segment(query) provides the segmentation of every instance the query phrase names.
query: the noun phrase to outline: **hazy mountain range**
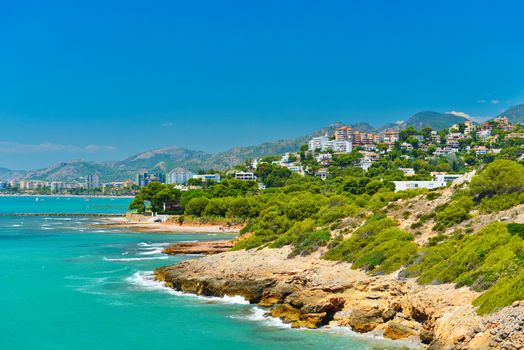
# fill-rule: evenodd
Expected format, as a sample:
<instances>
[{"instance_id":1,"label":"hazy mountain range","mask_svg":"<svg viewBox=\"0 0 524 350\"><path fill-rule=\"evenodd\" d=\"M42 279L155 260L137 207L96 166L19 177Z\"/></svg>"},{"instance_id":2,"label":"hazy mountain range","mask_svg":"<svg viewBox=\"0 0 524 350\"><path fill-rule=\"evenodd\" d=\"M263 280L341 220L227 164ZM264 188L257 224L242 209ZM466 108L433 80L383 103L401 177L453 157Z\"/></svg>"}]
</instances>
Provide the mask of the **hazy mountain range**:
<instances>
[{"instance_id":1,"label":"hazy mountain range","mask_svg":"<svg viewBox=\"0 0 524 350\"><path fill-rule=\"evenodd\" d=\"M235 165L241 164L247 160L271 155L275 155L297 150L312 137L334 132L335 128L342 123L336 123L309 134L292 139L267 142L256 146L236 147L224 152L214 154L177 147L172 147L152 150L141 153L120 161L93 161L89 162L80 160L67 161L59 163L43 169L24 171L19 171L0 168L0 180L17 179L26 179L60 181L80 181L89 174L99 174L103 182L131 179L139 172L150 171L159 171L166 172L176 167L186 168L195 171L202 169L213 169L222 170ZM366 123L348 124L356 130L368 132L378 132L393 128L400 129L412 126L419 130L425 127L430 127L436 130L440 130L457 123L461 123L469 119L459 113L441 113L430 111L424 111L415 114L406 121L388 124L377 129ZM499 116L507 116L513 123L517 122L524 123L524 103L510 108Z\"/></svg>"}]
</instances>

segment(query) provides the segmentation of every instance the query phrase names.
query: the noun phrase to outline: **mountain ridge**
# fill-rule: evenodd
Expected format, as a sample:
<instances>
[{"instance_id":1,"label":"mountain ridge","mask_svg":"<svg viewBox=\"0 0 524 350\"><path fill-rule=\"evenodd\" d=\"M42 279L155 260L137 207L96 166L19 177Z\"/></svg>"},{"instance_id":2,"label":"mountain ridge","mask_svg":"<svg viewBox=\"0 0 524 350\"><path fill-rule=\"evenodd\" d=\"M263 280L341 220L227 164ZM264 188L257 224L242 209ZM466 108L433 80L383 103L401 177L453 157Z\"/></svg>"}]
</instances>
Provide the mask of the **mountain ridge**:
<instances>
[{"instance_id":1,"label":"mountain ridge","mask_svg":"<svg viewBox=\"0 0 524 350\"><path fill-rule=\"evenodd\" d=\"M333 133L338 126L345 125L351 126L355 130L366 132L382 132L389 129L403 129L409 127L413 127L419 130L425 127L430 127L436 130L440 130L457 123L462 123L470 119L451 113L442 113L431 111L421 111L413 115L405 121L386 124L382 127L376 128L365 122L349 123L336 122L306 135L292 138L266 142L255 146L242 146L234 147L226 151L214 154L175 146L153 149L133 155L122 160L104 161L91 161L75 160L60 162L45 168L25 171L14 171L0 167L0 180L17 179L24 179L58 181L80 181L87 175L97 173L104 182L132 179L138 172L155 171L167 172L174 168L186 168L193 171L213 169L222 170L240 164L250 159L296 151L312 137ZM501 115L508 115L509 120L524 120L524 104L511 107Z\"/></svg>"}]
</instances>

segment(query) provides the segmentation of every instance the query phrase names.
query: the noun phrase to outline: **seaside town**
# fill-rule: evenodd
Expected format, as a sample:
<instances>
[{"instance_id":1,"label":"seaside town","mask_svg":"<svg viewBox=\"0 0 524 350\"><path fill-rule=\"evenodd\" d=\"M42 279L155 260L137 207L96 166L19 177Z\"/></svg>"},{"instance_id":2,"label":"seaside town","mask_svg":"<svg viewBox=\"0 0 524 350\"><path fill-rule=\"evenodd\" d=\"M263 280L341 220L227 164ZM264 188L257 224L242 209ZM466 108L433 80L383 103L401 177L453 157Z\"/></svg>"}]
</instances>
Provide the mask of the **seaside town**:
<instances>
[{"instance_id":1,"label":"seaside town","mask_svg":"<svg viewBox=\"0 0 524 350\"><path fill-rule=\"evenodd\" d=\"M519 124L513 124L505 117L498 117L491 120L478 124L468 120L439 131L424 127L420 130L410 127L405 129L391 128L380 133L362 132L345 125L338 126L333 134L314 137L297 152L254 159L227 171L208 173L201 170L197 172L182 168L176 168L167 173L145 171L136 175L134 180L128 179L122 181L102 182L99 174L88 174L74 182L52 181L27 179L0 181L0 193L11 194L19 194L120 195L135 195L144 187L153 182L173 185L182 191L201 186L209 182L219 183L223 178L233 178L243 181L257 181L260 189L265 188L266 184L258 179L260 175L260 166L266 169L268 164L286 169L289 173L304 176L315 176L324 180L330 176L338 175L344 167L359 168L366 172L371 168L390 163L399 170L398 180L393 182L396 191L419 188L432 189L445 186L450 182L460 177L468 168L487 160L493 159L502 152L512 159L522 161L524 156L518 149L524 138L524 128Z\"/></svg>"}]
</instances>

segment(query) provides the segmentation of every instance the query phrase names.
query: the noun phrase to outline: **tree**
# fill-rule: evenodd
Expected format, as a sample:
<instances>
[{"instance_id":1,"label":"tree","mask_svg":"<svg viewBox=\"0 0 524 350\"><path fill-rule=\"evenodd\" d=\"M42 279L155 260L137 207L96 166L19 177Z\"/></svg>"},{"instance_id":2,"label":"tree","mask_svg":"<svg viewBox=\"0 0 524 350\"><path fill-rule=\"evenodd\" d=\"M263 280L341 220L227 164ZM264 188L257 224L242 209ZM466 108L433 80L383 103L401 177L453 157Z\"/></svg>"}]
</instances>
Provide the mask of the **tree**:
<instances>
[{"instance_id":1,"label":"tree","mask_svg":"<svg viewBox=\"0 0 524 350\"><path fill-rule=\"evenodd\" d=\"M151 202L151 211L159 213L170 212L175 212L181 209L180 203L181 195L181 191L169 185L162 184L158 182L154 182L143 188L130 205L128 209L136 210L140 213L145 212L146 208L145 202Z\"/></svg>"},{"instance_id":2,"label":"tree","mask_svg":"<svg viewBox=\"0 0 524 350\"><path fill-rule=\"evenodd\" d=\"M489 197L500 194L507 194L519 192L524 192L524 166L509 160L496 160L487 166L482 172L475 176L473 178L470 184L470 189L473 195L478 199L485 197Z\"/></svg>"},{"instance_id":3,"label":"tree","mask_svg":"<svg viewBox=\"0 0 524 350\"><path fill-rule=\"evenodd\" d=\"M209 199L206 197L198 197L191 199L186 205L184 213L187 215L198 216L202 216L206 208L209 203Z\"/></svg>"}]
</instances>

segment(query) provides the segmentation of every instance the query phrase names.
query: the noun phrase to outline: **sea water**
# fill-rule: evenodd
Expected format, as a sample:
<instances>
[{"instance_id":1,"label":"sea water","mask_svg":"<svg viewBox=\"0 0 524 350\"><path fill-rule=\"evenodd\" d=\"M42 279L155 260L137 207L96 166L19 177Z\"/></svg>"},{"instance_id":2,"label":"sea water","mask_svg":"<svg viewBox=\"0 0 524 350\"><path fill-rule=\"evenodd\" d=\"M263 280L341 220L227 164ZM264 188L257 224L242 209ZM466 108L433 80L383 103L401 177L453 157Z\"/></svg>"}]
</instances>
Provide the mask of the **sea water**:
<instances>
[{"instance_id":1,"label":"sea water","mask_svg":"<svg viewBox=\"0 0 524 350\"><path fill-rule=\"evenodd\" d=\"M397 349L396 344L353 334L346 330L329 331L292 329L278 320L264 316L266 311L249 304L240 297L212 298L199 297L174 291L153 280L151 272L157 267L195 258L195 256L169 256L162 254L162 248L169 243L200 240L223 239L232 236L223 234L148 234L96 228L91 226L97 219L74 217L23 217L8 216L0 218L0 349L223 349ZM131 199L94 198L87 201L83 198L45 197L36 201L34 197L0 197L0 213L123 213Z\"/></svg>"}]
</instances>

